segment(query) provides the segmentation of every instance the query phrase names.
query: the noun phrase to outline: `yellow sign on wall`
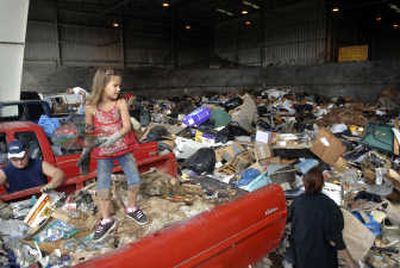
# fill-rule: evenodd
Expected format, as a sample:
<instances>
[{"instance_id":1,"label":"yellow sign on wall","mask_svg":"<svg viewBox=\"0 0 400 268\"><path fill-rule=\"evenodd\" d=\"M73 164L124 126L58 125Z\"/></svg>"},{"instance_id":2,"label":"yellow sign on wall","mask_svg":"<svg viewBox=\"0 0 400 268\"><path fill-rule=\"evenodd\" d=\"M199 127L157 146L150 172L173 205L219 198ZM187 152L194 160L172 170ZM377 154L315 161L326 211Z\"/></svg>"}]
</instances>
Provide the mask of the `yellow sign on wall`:
<instances>
[{"instance_id":1,"label":"yellow sign on wall","mask_svg":"<svg viewBox=\"0 0 400 268\"><path fill-rule=\"evenodd\" d=\"M339 47L339 54L338 61L340 62L359 61L364 61L368 60L368 45L359 45L355 46Z\"/></svg>"}]
</instances>

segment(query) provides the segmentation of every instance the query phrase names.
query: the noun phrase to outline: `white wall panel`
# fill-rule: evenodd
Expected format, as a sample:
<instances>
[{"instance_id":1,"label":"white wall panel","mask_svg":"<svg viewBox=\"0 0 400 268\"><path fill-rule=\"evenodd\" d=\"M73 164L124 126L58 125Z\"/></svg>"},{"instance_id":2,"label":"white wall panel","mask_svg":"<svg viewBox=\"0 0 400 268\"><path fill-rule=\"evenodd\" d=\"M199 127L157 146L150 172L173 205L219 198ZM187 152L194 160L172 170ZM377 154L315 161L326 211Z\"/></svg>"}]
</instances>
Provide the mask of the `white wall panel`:
<instances>
[{"instance_id":1,"label":"white wall panel","mask_svg":"<svg viewBox=\"0 0 400 268\"><path fill-rule=\"evenodd\" d=\"M25 37L29 3L29 0L1 0L0 3L0 79L0 100L15 100L19 99L22 76L24 49Z\"/></svg>"}]
</instances>

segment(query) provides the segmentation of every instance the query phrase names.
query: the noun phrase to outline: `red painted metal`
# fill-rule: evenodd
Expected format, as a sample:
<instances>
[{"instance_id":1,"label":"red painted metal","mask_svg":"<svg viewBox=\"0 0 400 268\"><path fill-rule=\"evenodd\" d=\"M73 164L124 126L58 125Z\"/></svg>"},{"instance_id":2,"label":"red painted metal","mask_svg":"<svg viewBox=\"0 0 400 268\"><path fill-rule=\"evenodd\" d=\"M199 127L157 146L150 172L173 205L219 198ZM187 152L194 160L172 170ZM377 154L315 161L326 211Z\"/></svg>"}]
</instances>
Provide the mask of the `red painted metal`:
<instances>
[{"instance_id":1,"label":"red painted metal","mask_svg":"<svg viewBox=\"0 0 400 268\"><path fill-rule=\"evenodd\" d=\"M117 251L97 258L77 266L79 267L201 267L246 267L250 264L255 263L278 246L283 234L287 215L287 211L284 194L280 186L276 185L270 185L226 204L218 206L212 210L201 214L185 222L177 224L146 237Z\"/></svg>"}]
</instances>

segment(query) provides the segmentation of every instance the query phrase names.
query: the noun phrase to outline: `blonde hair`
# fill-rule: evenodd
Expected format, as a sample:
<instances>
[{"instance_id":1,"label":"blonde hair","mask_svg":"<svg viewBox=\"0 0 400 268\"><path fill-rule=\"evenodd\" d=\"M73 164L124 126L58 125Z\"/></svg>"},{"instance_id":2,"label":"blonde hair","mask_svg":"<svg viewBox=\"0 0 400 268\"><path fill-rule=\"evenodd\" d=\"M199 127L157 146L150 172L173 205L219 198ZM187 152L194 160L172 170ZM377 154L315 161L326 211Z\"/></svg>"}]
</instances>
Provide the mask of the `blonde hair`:
<instances>
[{"instance_id":1,"label":"blonde hair","mask_svg":"<svg viewBox=\"0 0 400 268\"><path fill-rule=\"evenodd\" d=\"M90 105L96 106L100 103L102 96L103 92L108 83L115 77L117 77L121 78L121 74L117 70L110 68L98 68L93 78L91 91L92 90L91 96L87 103Z\"/></svg>"}]
</instances>

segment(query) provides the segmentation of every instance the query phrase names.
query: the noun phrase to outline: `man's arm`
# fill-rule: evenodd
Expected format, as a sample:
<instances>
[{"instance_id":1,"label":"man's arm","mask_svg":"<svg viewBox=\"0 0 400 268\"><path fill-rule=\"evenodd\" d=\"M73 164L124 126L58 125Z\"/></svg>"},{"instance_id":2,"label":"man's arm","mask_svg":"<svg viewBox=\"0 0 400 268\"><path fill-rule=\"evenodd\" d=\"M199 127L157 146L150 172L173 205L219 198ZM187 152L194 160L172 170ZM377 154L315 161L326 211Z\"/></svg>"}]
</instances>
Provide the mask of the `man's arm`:
<instances>
[{"instance_id":1,"label":"man's arm","mask_svg":"<svg viewBox=\"0 0 400 268\"><path fill-rule=\"evenodd\" d=\"M7 177L3 170L0 169L0 185L3 185L7 183Z\"/></svg>"},{"instance_id":2,"label":"man's arm","mask_svg":"<svg viewBox=\"0 0 400 268\"><path fill-rule=\"evenodd\" d=\"M42 188L42 191L47 190L54 189L58 187L63 183L64 179L65 176L63 171L60 169L56 167L45 161L43 161L42 164L42 170L43 174L47 176L52 178L52 180Z\"/></svg>"}]
</instances>

